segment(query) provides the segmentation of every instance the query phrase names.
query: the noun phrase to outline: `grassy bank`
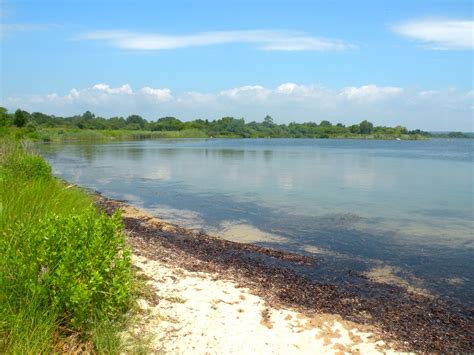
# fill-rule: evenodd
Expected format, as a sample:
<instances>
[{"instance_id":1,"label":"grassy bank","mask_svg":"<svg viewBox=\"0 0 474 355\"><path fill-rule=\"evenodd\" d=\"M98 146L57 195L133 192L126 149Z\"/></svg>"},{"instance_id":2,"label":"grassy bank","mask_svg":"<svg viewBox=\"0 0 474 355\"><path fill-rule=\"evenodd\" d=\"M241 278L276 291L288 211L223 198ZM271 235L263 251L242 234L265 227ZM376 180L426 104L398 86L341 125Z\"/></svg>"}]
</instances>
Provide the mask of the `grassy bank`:
<instances>
[{"instance_id":1,"label":"grassy bank","mask_svg":"<svg viewBox=\"0 0 474 355\"><path fill-rule=\"evenodd\" d=\"M130 253L124 238L121 216L118 212L110 218L96 209L91 198L83 191L67 186L52 176L50 166L40 157L30 152L23 146L12 141L3 140L0 149L0 353L47 353L81 345L98 352L117 352L121 342L118 333L131 302L132 279Z\"/></svg>"},{"instance_id":2,"label":"grassy bank","mask_svg":"<svg viewBox=\"0 0 474 355\"><path fill-rule=\"evenodd\" d=\"M135 130L101 130L89 129L67 128L40 128L24 127L20 128L11 126L9 127L0 127L0 138L7 138L17 140L25 140L49 142L74 142L126 140L153 139L203 138L242 138L244 137L231 133L210 135L202 130L194 129L187 129L179 131L157 131ZM426 140L431 138L423 135L401 135L397 136L385 134L375 133L363 135L346 134L318 137L299 137L302 138L321 138L344 139L359 139L392 140L397 138L403 140ZM262 136L249 137L251 138L273 138ZM281 137L272 137L275 138L283 138Z\"/></svg>"},{"instance_id":3,"label":"grassy bank","mask_svg":"<svg viewBox=\"0 0 474 355\"><path fill-rule=\"evenodd\" d=\"M208 137L205 133L198 130L191 129L179 131L156 131L134 130L98 130L71 128L38 128L24 127L20 128L16 127L0 127L0 138L16 140L27 140L49 142L101 141L122 140L152 139L167 138L204 138Z\"/></svg>"}]
</instances>

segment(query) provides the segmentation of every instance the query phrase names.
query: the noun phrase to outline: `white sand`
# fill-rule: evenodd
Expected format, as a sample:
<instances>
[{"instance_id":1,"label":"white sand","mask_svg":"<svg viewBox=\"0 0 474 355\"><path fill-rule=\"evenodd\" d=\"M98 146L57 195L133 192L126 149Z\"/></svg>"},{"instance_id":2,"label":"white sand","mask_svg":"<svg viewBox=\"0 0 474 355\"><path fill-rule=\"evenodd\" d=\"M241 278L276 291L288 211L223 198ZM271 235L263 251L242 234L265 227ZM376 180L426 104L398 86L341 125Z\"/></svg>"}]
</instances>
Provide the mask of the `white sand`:
<instances>
[{"instance_id":1,"label":"white sand","mask_svg":"<svg viewBox=\"0 0 474 355\"><path fill-rule=\"evenodd\" d=\"M249 289L239 287L233 282L220 280L218 275L199 272L191 272L140 256L133 256L134 264L151 280L147 281L157 294L159 301L155 306L143 299L138 300L144 315L134 331L150 336L152 351L176 354L281 354L372 353L391 352L383 341L378 338L371 328L342 320L338 315L323 314L310 318L290 309L277 309L269 307L263 299L250 293Z\"/></svg>"}]
</instances>

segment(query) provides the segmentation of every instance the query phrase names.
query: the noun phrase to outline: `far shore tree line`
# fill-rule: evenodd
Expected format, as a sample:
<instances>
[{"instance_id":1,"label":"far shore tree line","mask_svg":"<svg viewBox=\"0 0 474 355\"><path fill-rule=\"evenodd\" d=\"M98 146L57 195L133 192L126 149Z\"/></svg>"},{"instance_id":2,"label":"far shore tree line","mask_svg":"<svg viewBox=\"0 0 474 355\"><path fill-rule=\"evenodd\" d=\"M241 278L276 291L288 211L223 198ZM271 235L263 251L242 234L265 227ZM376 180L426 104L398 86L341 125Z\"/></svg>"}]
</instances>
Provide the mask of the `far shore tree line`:
<instances>
[{"instance_id":1,"label":"far shore tree line","mask_svg":"<svg viewBox=\"0 0 474 355\"><path fill-rule=\"evenodd\" d=\"M404 137L423 138L436 137L459 138L471 138L462 132L439 133L435 134L417 129L411 130L399 125L394 127L377 126L365 119L360 123L347 126L341 123L334 124L326 120L322 120L319 124L314 122L279 124L275 123L271 116L266 116L261 123L254 121L246 123L244 118L224 117L216 120L198 119L190 121L182 121L174 117L163 117L153 121L149 121L138 115L134 114L127 117L118 117L104 118L87 111L83 114L67 117L56 116L37 112L32 113L19 109L13 113L9 113L6 108L0 107L0 127L15 126L33 131L37 129L46 128L90 130L112 130L176 132L185 131L189 132L193 131L209 137L273 138L319 138L369 136L376 137Z\"/></svg>"}]
</instances>

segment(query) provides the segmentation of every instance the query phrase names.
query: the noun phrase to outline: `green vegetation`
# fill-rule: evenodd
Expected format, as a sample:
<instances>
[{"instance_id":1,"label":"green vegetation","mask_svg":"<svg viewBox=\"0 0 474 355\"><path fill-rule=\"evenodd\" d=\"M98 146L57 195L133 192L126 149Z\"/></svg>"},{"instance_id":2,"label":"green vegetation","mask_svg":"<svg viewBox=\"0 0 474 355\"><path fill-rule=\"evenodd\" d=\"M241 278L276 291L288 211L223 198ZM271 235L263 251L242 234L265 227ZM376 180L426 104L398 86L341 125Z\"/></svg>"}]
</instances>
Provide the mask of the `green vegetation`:
<instances>
[{"instance_id":1,"label":"green vegetation","mask_svg":"<svg viewBox=\"0 0 474 355\"><path fill-rule=\"evenodd\" d=\"M243 118L224 117L213 121L199 119L185 122L173 117L164 117L154 121L148 121L137 115L131 115L126 118L118 117L105 118L96 116L88 111L83 114L70 117L58 117L37 112L31 113L19 110L12 114L7 112L5 108L0 108L0 137L10 136L14 138L25 138L46 141L87 140L131 139L150 138L204 138L208 137L223 138L352 138L375 139L428 139L432 137L470 138L470 136L460 132L455 132L443 134L435 134L418 130L409 130L402 126L391 127L377 126L366 120L354 125L346 126L340 123L333 124L325 119L318 124L313 122L281 124L276 124L270 116L265 117L262 122L252 122L246 123Z\"/></svg>"},{"instance_id":2,"label":"green vegetation","mask_svg":"<svg viewBox=\"0 0 474 355\"><path fill-rule=\"evenodd\" d=\"M5 138L0 147L0 353L41 353L60 352L80 344L86 344L91 352L116 353L121 345L119 332L132 301L133 276L131 270L130 250L125 241L120 212L109 217L96 209L91 198L84 191L66 185L52 176L50 166L40 157L30 152L28 148ZM15 115L15 121L19 122L21 115Z\"/></svg>"},{"instance_id":3,"label":"green vegetation","mask_svg":"<svg viewBox=\"0 0 474 355\"><path fill-rule=\"evenodd\" d=\"M474 138L474 133L472 132L445 132L441 133L433 133L433 136L439 138L449 138L453 139L464 138Z\"/></svg>"}]
</instances>

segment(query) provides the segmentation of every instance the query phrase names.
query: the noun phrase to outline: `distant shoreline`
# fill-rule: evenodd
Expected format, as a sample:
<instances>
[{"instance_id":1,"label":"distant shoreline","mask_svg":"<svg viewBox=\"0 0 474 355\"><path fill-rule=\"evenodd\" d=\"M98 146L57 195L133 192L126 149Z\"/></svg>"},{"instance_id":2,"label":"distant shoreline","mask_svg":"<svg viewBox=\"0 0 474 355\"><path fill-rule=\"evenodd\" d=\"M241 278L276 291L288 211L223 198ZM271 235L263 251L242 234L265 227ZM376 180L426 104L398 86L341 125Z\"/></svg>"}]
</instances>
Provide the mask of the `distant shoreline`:
<instances>
[{"instance_id":1,"label":"distant shoreline","mask_svg":"<svg viewBox=\"0 0 474 355\"><path fill-rule=\"evenodd\" d=\"M245 137L234 135L207 135L202 132L193 130L173 131L155 131L133 130L101 130L47 128L30 131L26 128L11 128L2 130L0 126L0 137L11 137L15 139L29 140L41 142L63 143L76 142L101 142L152 139L333 139L348 140L352 139L359 140L389 140L418 141L425 141L438 138L444 138L446 137L409 135L398 136L384 135L353 135L339 136L335 135L331 136L310 136L294 137L290 136L266 137ZM470 139L466 136L465 139Z\"/></svg>"},{"instance_id":2,"label":"distant shoreline","mask_svg":"<svg viewBox=\"0 0 474 355\"><path fill-rule=\"evenodd\" d=\"M155 132L149 131L106 130L54 129L44 129L33 131L21 128L11 128L3 132L3 134L0 126L0 138L5 137L47 143L103 142L126 141L152 139L257 139L261 140L270 139L307 139L324 140L328 139L345 140L397 141L427 141L435 139L470 140L474 137L450 137L438 135L430 136L376 136L372 135L344 136L312 137L251 137L229 136L207 136L198 132L190 131L159 131Z\"/></svg>"},{"instance_id":3,"label":"distant shoreline","mask_svg":"<svg viewBox=\"0 0 474 355\"><path fill-rule=\"evenodd\" d=\"M202 119L183 121L175 117L168 116L159 118L155 121L147 120L135 113L126 117L112 117L108 118L97 116L88 110L82 115L63 117L36 112L31 113L18 109L13 113L9 113L7 109L0 107L0 136L11 136L17 139L27 139L43 141L131 139L148 138L311 138L405 140L420 140L438 137L443 138L474 138L474 134L461 132L430 132L417 129L410 130L400 124L393 127L383 126L377 126L367 120L348 125L323 120L318 123L314 122L304 122L276 123L271 116L267 115L262 122L246 122L244 118L226 117L212 120Z\"/></svg>"},{"instance_id":4,"label":"distant shoreline","mask_svg":"<svg viewBox=\"0 0 474 355\"><path fill-rule=\"evenodd\" d=\"M349 272L345 283L336 285L314 283L291 270L291 265L317 265L318 259L306 256L260 247L256 245L232 242L187 229L165 222L123 202L97 195L97 204L109 214L118 209L122 209L125 229L135 253L192 271L217 272L221 278L233 280L250 289L273 306L292 307L306 314L324 313L339 314L345 319L359 323L379 326L384 338L403 345L403 349L409 351L438 352L468 352L473 350L474 339L472 310L460 309L441 300L420 294L412 293L401 287L374 282L354 272Z\"/></svg>"}]
</instances>

